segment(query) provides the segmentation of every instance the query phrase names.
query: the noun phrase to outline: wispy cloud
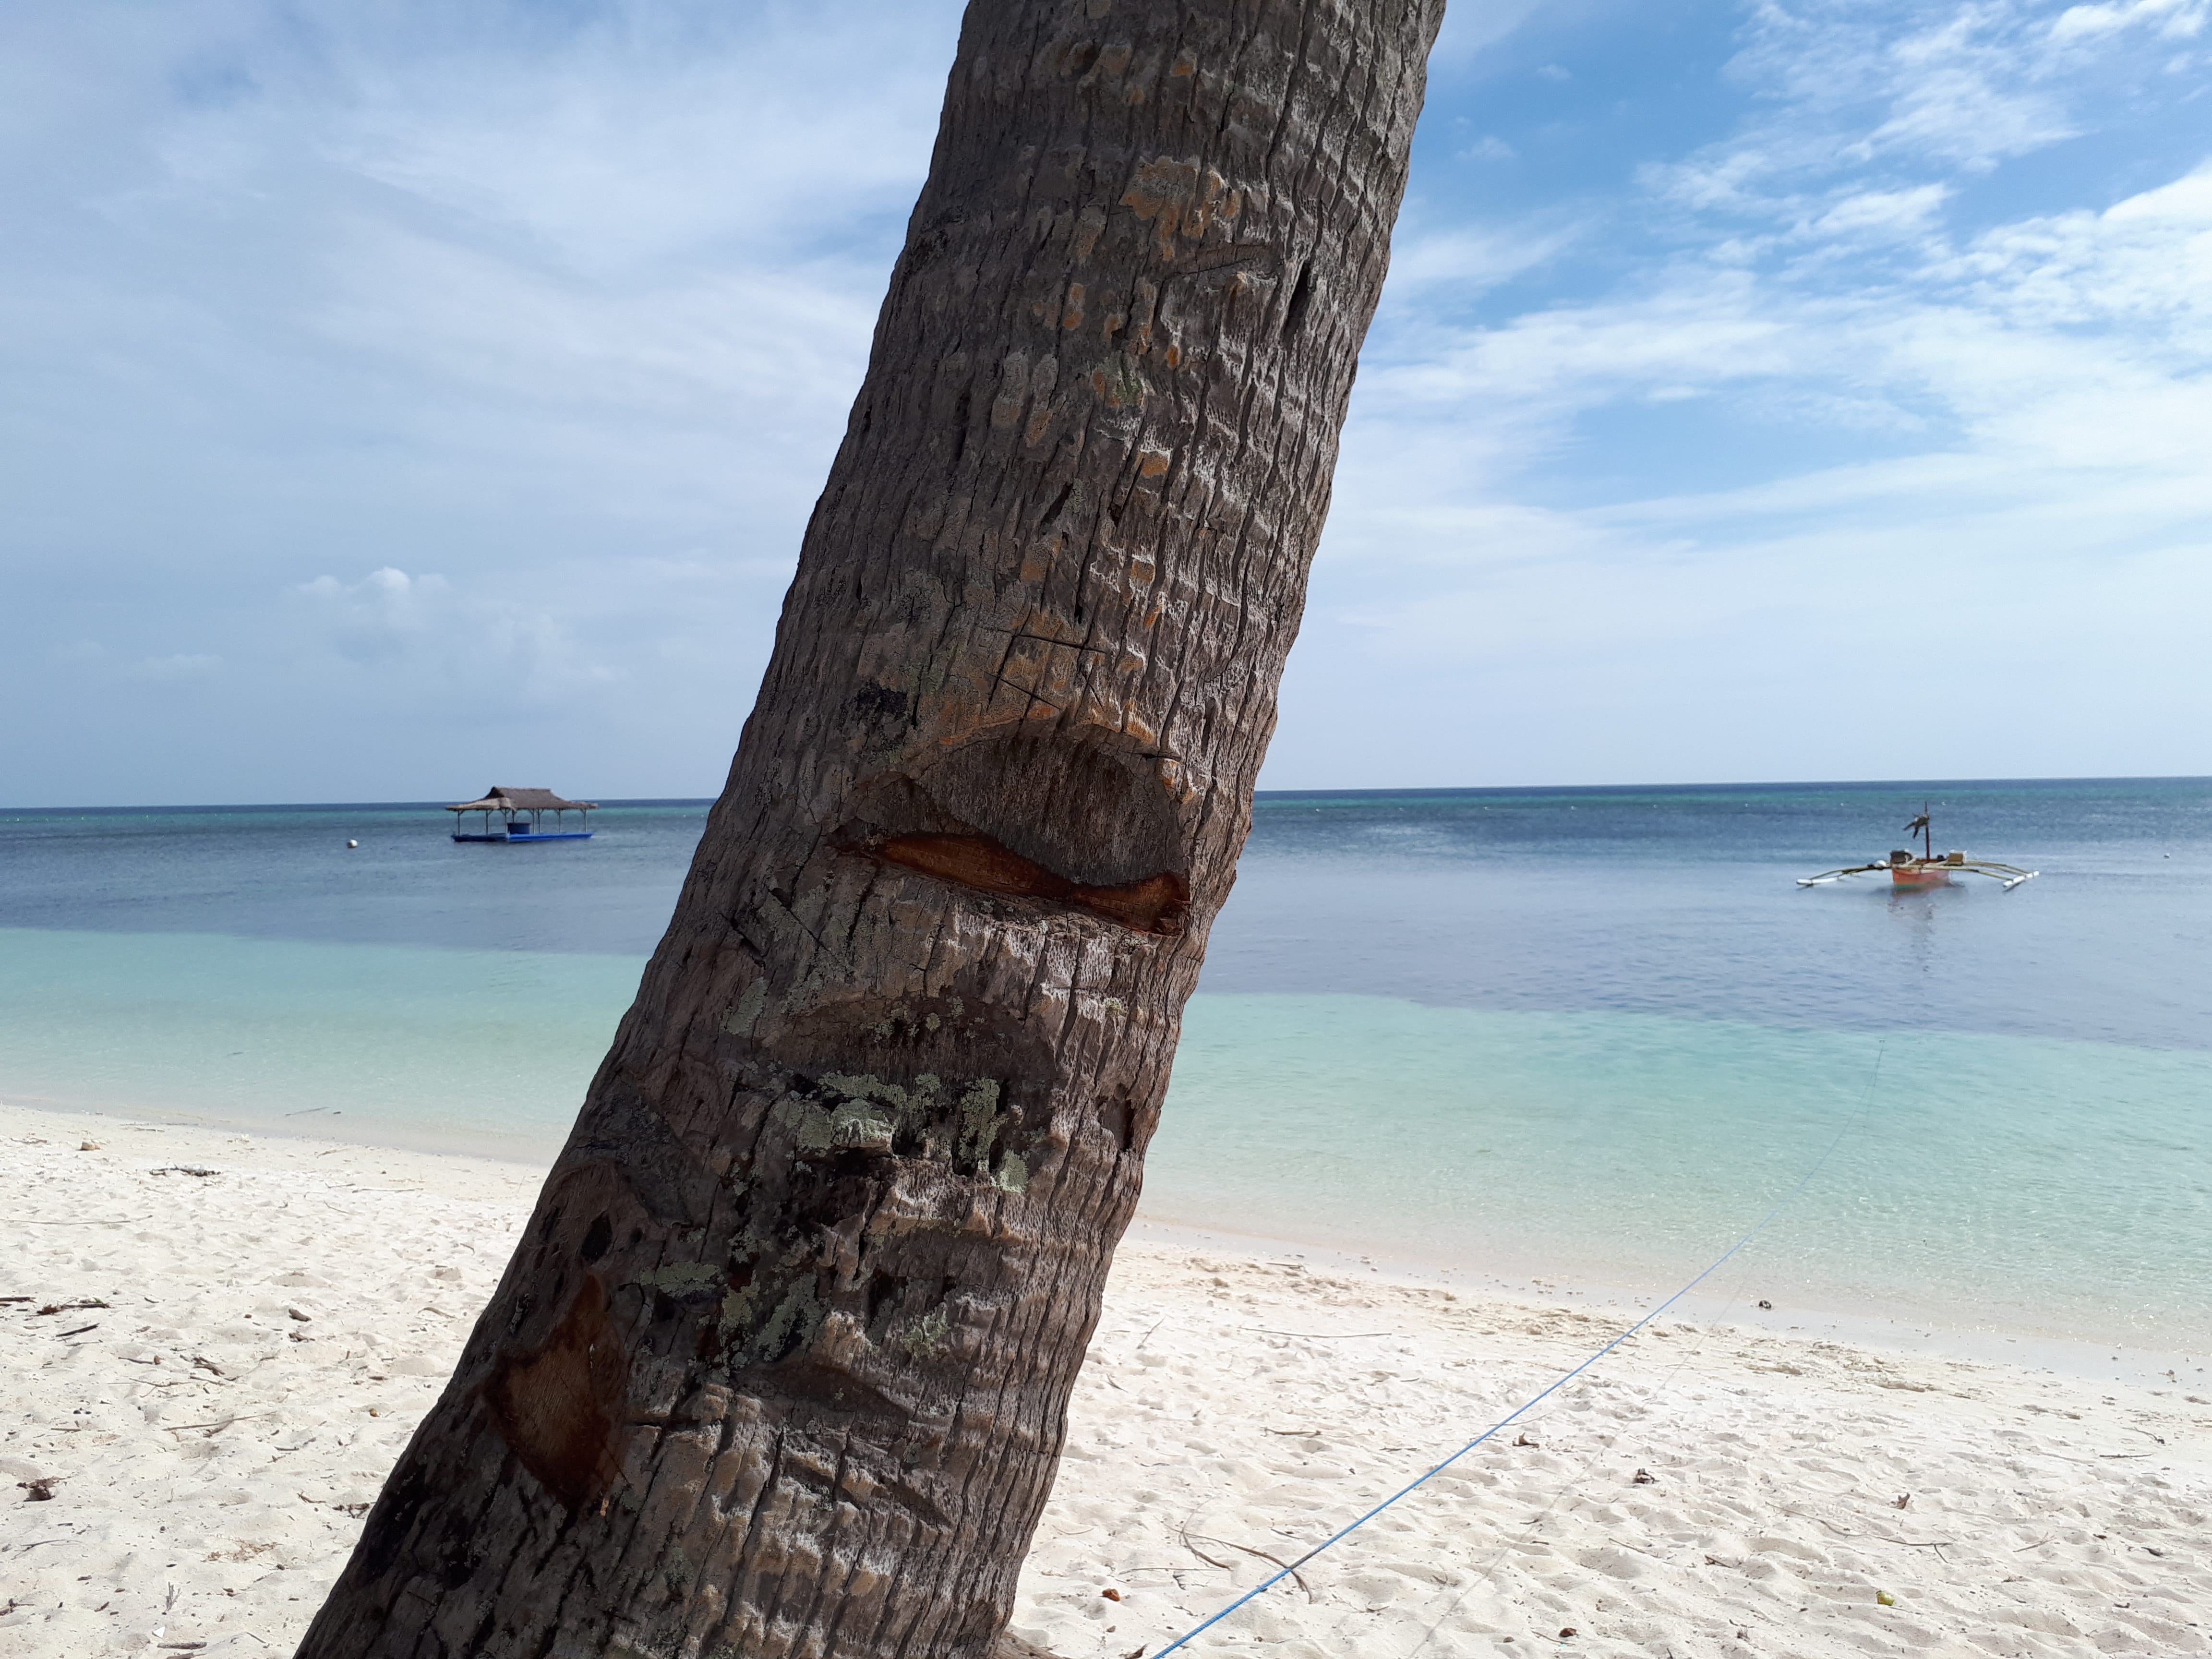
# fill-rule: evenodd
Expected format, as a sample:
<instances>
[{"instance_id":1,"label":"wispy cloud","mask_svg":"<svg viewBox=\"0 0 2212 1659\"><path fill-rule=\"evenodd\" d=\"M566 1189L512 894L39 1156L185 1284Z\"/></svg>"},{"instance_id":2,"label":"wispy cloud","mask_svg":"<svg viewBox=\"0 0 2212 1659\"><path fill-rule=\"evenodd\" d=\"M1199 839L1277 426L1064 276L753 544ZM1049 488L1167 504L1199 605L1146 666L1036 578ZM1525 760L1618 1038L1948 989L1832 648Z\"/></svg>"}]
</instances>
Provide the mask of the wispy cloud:
<instances>
[{"instance_id":1,"label":"wispy cloud","mask_svg":"<svg viewBox=\"0 0 2212 1659\"><path fill-rule=\"evenodd\" d=\"M1845 196L1824 210L1804 229L1813 238L1918 235L1928 232L1955 187L1945 183L1929 183L1902 189L1860 191Z\"/></svg>"},{"instance_id":2,"label":"wispy cloud","mask_svg":"<svg viewBox=\"0 0 2212 1659\"><path fill-rule=\"evenodd\" d=\"M173 653L165 656L144 659L134 665L131 672L136 679L160 684L200 679L216 672L222 665L222 656L211 653Z\"/></svg>"},{"instance_id":3,"label":"wispy cloud","mask_svg":"<svg viewBox=\"0 0 2212 1659\"><path fill-rule=\"evenodd\" d=\"M2099 100L2111 90L2099 76L2130 48L2118 35L2158 10L2160 34L2177 39L2195 35L2200 0L2154 0L2124 7L2076 7L2062 14L2031 0L1968 0L1930 7L1913 0L1757 0L1729 74L1758 100L1738 130L1683 158L1652 161L1644 176L1662 195L1687 210L1799 220L1824 198L1869 194L1868 176L1885 179L1882 192L1895 195L1986 173L2001 163L2076 137L2101 118Z\"/></svg>"},{"instance_id":4,"label":"wispy cloud","mask_svg":"<svg viewBox=\"0 0 2212 1659\"><path fill-rule=\"evenodd\" d=\"M1389 282L1391 305L1401 313L1438 304L1463 305L1499 285L1540 266L1571 244L1582 228L1571 223L1527 223L1505 228L1424 223L1418 216L1404 227L1394 248Z\"/></svg>"},{"instance_id":5,"label":"wispy cloud","mask_svg":"<svg viewBox=\"0 0 2212 1659\"><path fill-rule=\"evenodd\" d=\"M2123 3L2069 5L2051 26L2051 39L2059 42L2094 40L2133 27L2145 27L2165 40L2190 40L2202 33L2207 12L2203 0L2127 0Z\"/></svg>"}]
</instances>

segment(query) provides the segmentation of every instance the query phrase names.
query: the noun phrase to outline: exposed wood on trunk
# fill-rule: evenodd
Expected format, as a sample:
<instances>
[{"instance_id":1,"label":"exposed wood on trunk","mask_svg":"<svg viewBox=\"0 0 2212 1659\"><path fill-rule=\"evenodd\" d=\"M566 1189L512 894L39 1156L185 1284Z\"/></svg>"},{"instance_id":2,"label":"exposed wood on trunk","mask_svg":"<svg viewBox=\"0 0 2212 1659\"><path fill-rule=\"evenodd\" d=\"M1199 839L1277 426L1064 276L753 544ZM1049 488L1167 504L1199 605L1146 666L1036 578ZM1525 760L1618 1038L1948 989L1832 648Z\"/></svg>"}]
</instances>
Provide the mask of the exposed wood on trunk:
<instances>
[{"instance_id":1,"label":"exposed wood on trunk","mask_svg":"<svg viewBox=\"0 0 2212 1659\"><path fill-rule=\"evenodd\" d=\"M1322 517L1358 350L1377 298L1441 0L974 0L965 21L931 169L879 321L869 372L806 538L760 696L676 910L508 1272L301 1650L313 1658L621 1655L984 1657L997 1642L1063 1440L1065 1403L1095 1322L1108 1261L1129 1216L1209 926L1228 891Z\"/></svg>"}]
</instances>

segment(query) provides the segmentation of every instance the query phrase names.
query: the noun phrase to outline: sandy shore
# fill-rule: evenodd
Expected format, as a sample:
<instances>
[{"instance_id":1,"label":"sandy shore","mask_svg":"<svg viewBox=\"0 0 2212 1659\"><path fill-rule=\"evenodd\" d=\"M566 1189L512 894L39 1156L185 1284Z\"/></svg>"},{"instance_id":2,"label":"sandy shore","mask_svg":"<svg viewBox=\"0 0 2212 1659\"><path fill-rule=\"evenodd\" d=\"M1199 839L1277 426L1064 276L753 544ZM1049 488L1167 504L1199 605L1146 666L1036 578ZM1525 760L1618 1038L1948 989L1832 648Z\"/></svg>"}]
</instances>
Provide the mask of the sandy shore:
<instances>
[{"instance_id":1,"label":"sandy shore","mask_svg":"<svg viewBox=\"0 0 2212 1659\"><path fill-rule=\"evenodd\" d=\"M2212 1395L1879 1351L1729 1323L1665 1322L1345 1543L1194 1644L1193 1652L1342 1656L1527 1653L1536 1647L1611 1655L2169 1655L2212 1650ZM288 1653L342 1561L387 1466L435 1393L534 1196L538 1172L517 1165L0 1107L9 1261L0 1281L0 1654ZM1067 1659L1151 1653L1568 1369L1619 1326L1609 1313L1401 1280L1278 1252L1219 1253L1138 1239L1124 1249L1073 1413L1068 1455L1024 1577L1014 1632Z\"/></svg>"}]
</instances>

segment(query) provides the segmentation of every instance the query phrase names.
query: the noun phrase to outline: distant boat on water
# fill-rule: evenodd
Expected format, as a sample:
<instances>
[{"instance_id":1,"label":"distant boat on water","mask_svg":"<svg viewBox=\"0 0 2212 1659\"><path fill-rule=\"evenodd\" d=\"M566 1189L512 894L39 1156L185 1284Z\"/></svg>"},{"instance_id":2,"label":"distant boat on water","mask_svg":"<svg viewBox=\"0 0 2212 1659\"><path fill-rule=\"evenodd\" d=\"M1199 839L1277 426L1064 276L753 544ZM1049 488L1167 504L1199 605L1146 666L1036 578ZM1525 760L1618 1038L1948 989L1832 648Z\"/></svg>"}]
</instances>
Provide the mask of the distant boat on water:
<instances>
[{"instance_id":1,"label":"distant boat on water","mask_svg":"<svg viewBox=\"0 0 2212 1659\"><path fill-rule=\"evenodd\" d=\"M1939 857L1933 852L1929 809L1925 802L1922 812L1904 827L1908 836L1917 833L1923 840L1923 849L1917 854L1909 848L1893 849L1886 859L1798 878L1800 887L1832 884L1858 874L1888 872L1894 887L1924 888L1950 884L1952 875L1964 873L1984 875L1996 880L2008 892L2039 872L1991 860L1969 859L1963 851L1950 851Z\"/></svg>"},{"instance_id":2,"label":"distant boat on water","mask_svg":"<svg viewBox=\"0 0 2212 1659\"><path fill-rule=\"evenodd\" d=\"M457 814L480 813L481 832L468 833L465 817L457 817L452 839L457 842L520 842L591 838L587 814L599 805L567 799L545 788L493 786L477 800L449 805L446 810ZM542 813L550 811L556 813L556 829L548 831L541 828ZM567 829L564 817L568 811L579 811L580 829ZM493 817L500 818L499 827L494 828Z\"/></svg>"}]
</instances>

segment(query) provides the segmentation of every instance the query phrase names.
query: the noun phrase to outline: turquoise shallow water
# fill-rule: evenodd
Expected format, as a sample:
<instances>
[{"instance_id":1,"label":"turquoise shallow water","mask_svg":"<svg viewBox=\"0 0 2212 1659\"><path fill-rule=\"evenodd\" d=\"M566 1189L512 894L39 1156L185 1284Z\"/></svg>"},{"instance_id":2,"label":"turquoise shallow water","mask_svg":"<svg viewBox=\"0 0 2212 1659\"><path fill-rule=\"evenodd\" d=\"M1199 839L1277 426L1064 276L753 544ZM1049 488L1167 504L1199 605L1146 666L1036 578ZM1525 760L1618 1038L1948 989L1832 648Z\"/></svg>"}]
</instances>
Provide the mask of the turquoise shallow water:
<instances>
[{"instance_id":1,"label":"turquoise shallow water","mask_svg":"<svg viewBox=\"0 0 2212 1659\"><path fill-rule=\"evenodd\" d=\"M1275 797L1263 799L1233 902L1219 922L1150 1166L1146 1208L1157 1218L1634 1290L1672 1289L1758 1217L1844 1131L1832 1158L1748 1260L1750 1292L1795 1305L2202 1352L2212 1334L2212 784L2143 781ZM615 806L591 843L456 848L434 809L386 806L0 814L0 1098L200 1117L257 1127L544 1156L562 1135L663 921L704 814L699 802ZM1942 839L2046 871L2022 890L1795 890L1791 875L1886 849L1901 817L1932 794Z\"/></svg>"},{"instance_id":2,"label":"turquoise shallow water","mask_svg":"<svg viewBox=\"0 0 2212 1659\"><path fill-rule=\"evenodd\" d=\"M324 944L182 933L137 934L0 929L0 1099L195 1116L265 1128L538 1158L556 1149L639 981L642 957Z\"/></svg>"},{"instance_id":3,"label":"turquoise shallow water","mask_svg":"<svg viewBox=\"0 0 2212 1659\"><path fill-rule=\"evenodd\" d=\"M1785 1028L1647 1014L1474 1010L1365 996L1231 996L1195 1000L1147 1180L1147 1208L1164 1217L1537 1276L1652 1290L1686 1281L1834 1149L1746 1264L1750 1294L1838 1311L2199 1351L2212 1335L2212 1182L2202 1107L2212 1099L2212 1054L1953 1031L1872 1033Z\"/></svg>"}]
</instances>

